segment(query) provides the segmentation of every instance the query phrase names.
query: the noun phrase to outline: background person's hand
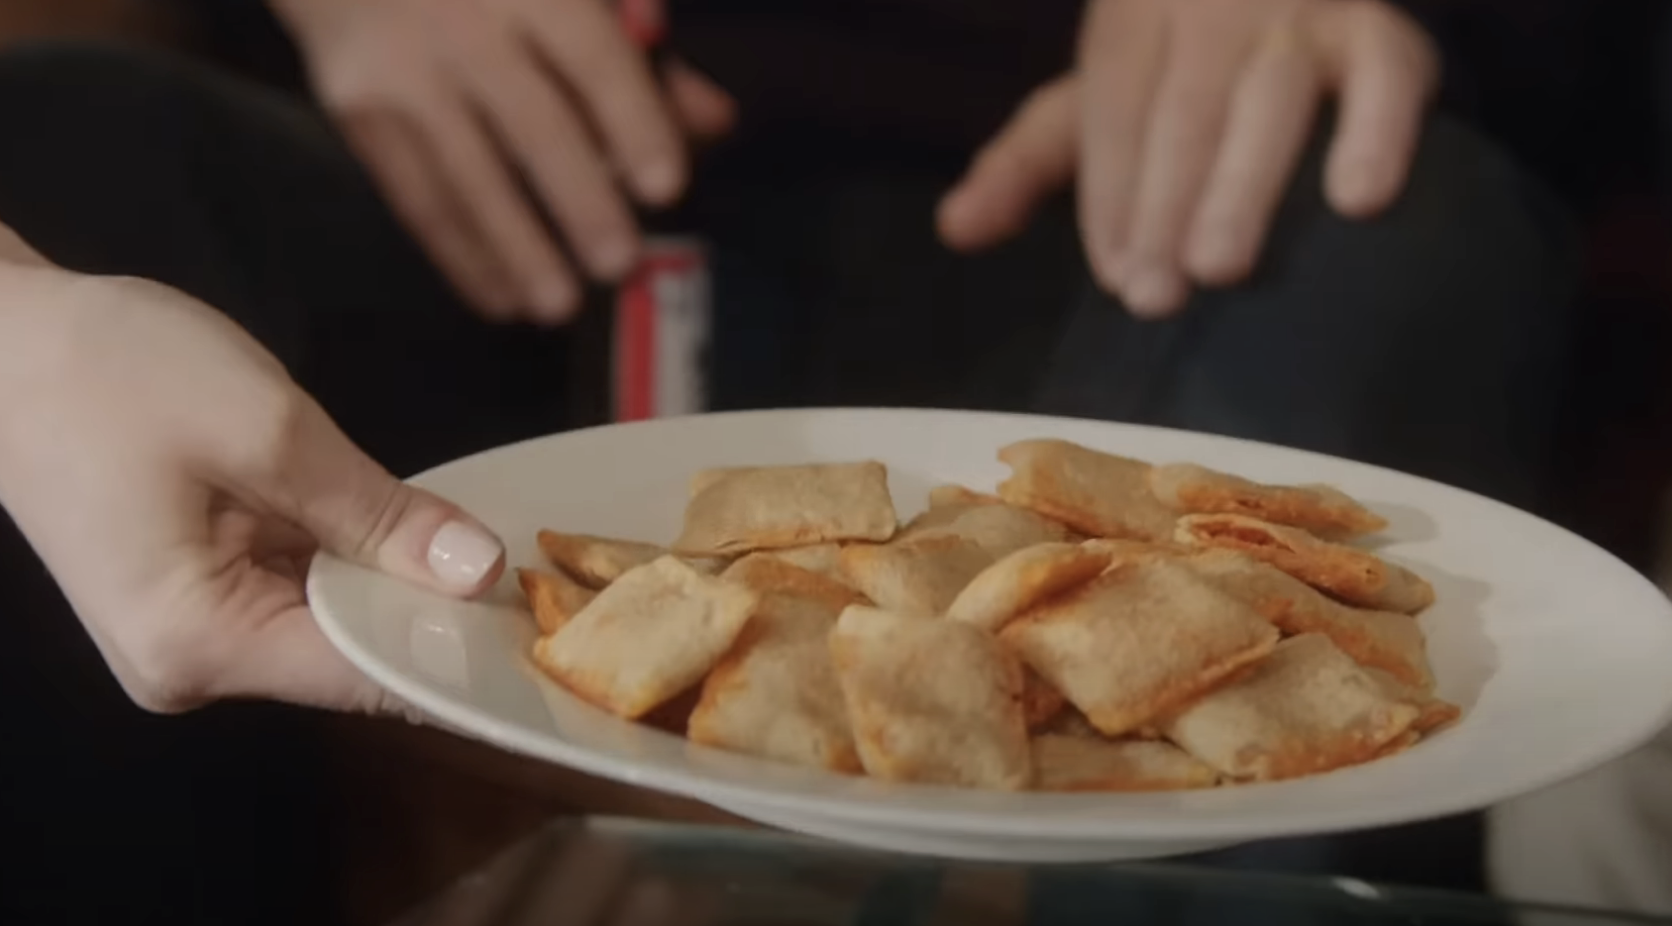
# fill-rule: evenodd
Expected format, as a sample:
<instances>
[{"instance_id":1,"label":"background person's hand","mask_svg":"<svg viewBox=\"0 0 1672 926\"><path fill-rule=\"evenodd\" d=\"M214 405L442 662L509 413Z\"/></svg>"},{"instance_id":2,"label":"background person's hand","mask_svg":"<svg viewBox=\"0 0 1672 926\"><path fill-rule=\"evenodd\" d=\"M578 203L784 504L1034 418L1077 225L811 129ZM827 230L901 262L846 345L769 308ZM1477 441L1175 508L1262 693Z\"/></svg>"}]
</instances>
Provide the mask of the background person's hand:
<instances>
[{"instance_id":1,"label":"background person's hand","mask_svg":"<svg viewBox=\"0 0 1672 926\"><path fill-rule=\"evenodd\" d=\"M1437 53L1419 25L1381 0L1094 0L1088 8L1076 72L1038 91L975 160L968 174L940 206L939 225L948 245L967 250L989 246L1019 231L1041 199L1077 179L1080 229L1090 265L1100 284L1140 316L1163 316L1182 307L1193 285L1227 285L1245 278L1255 268L1267 231L1311 134L1321 98L1335 94L1339 110L1327 157L1324 192L1341 215L1365 218L1391 205L1402 189L1438 75Z\"/></svg>"},{"instance_id":2,"label":"background person's hand","mask_svg":"<svg viewBox=\"0 0 1672 926\"><path fill-rule=\"evenodd\" d=\"M401 706L347 663L326 641L307 608L302 581L317 546L445 594L470 595L485 589L504 568L500 541L453 505L398 481L358 450L272 356L227 318L170 288L138 280L83 277L47 267L23 269L0 263L0 501L46 563L127 693L142 707L167 713L228 697L264 697L342 710L400 710Z\"/></svg>"},{"instance_id":3,"label":"background person's hand","mask_svg":"<svg viewBox=\"0 0 1672 926\"><path fill-rule=\"evenodd\" d=\"M583 275L614 280L632 267L640 244L628 197L647 205L667 205L681 194L688 178L685 137L723 134L734 118L734 104L725 93L688 67L674 62L658 79L605 0L272 0L308 59L314 87L402 220L465 299L491 318L560 322L570 317L582 301ZM549 228L555 225L580 267L571 266Z\"/></svg>"}]
</instances>

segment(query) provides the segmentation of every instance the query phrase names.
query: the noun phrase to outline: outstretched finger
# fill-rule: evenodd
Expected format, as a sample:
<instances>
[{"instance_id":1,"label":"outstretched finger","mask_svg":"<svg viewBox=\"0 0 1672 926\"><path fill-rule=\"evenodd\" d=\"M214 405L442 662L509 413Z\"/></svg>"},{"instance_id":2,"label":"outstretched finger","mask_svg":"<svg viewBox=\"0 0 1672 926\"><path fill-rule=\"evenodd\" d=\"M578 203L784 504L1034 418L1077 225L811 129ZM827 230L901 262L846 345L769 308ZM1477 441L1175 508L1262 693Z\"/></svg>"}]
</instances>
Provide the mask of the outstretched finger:
<instances>
[{"instance_id":1,"label":"outstretched finger","mask_svg":"<svg viewBox=\"0 0 1672 926\"><path fill-rule=\"evenodd\" d=\"M942 201L936 218L945 244L956 250L971 251L993 246L1022 230L1041 201L1070 182L1079 156L1077 137L1080 115L1077 83L1071 78L1059 80L1034 94L975 158L968 172Z\"/></svg>"},{"instance_id":2,"label":"outstretched finger","mask_svg":"<svg viewBox=\"0 0 1672 926\"><path fill-rule=\"evenodd\" d=\"M453 192L418 134L397 117L379 111L350 116L343 121L344 135L369 170L391 208L446 278L475 309L492 318L506 318L514 313L520 294L503 264L484 240L472 217L459 207Z\"/></svg>"},{"instance_id":3,"label":"outstretched finger","mask_svg":"<svg viewBox=\"0 0 1672 926\"><path fill-rule=\"evenodd\" d=\"M1425 110L1437 84L1438 64L1428 40L1419 27L1403 14L1384 5L1353 1L1326 5L1315 33L1332 83L1339 88L1339 116L1326 164L1325 191L1333 207L1348 217L1367 217L1391 205L1403 189L1419 141Z\"/></svg>"}]
</instances>

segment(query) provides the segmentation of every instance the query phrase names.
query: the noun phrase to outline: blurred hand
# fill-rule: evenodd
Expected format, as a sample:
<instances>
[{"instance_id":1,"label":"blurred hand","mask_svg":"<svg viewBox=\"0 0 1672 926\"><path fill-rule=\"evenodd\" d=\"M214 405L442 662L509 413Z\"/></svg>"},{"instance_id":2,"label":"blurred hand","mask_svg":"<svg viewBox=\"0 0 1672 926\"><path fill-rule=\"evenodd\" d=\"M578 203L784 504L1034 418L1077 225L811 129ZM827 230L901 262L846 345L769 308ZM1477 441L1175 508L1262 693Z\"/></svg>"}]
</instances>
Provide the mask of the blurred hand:
<instances>
[{"instance_id":1,"label":"blurred hand","mask_svg":"<svg viewBox=\"0 0 1672 926\"><path fill-rule=\"evenodd\" d=\"M336 709L371 711L399 709L383 691L353 669L325 640L307 607L302 581L316 546L442 593L471 596L494 581L504 565L500 542L453 505L398 481L359 451L267 352L230 320L176 291L146 281L75 276L43 264L25 269L0 263L0 501L47 564L122 685L142 707L168 713L227 697L264 697Z\"/></svg>"},{"instance_id":2,"label":"blurred hand","mask_svg":"<svg viewBox=\"0 0 1672 926\"><path fill-rule=\"evenodd\" d=\"M1083 28L1077 71L1037 92L975 160L968 174L940 205L940 232L951 247L969 250L993 245L1020 230L1040 201L1077 177L1080 228L1090 264L1100 284L1139 316L1164 316L1183 306L1193 285L1235 284L1253 271L1273 216L1313 130L1319 100L1327 94L1339 96L1339 112L1327 157L1325 191L1331 206L1347 217L1369 217L1393 203L1403 186L1439 70L1432 42L1415 22L1381 0L1092 0Z\"/></svg>"},{"instance_id":3,"label":"blurred hand","mask_svg":"<svg viewBox=\"0 0 1672 926\"><path fill-rule=\"evenodd\" d=\"M305 53L317 91L403 221L464 297L490 318L560 322L570 317L582 300L582 275L563 257L546 221L556 224L585 274L604 281L620 277L635 263L640 242L626 194L646 205L668 205L684 191L688 167L683 134L704 137L725 133L734 118L734 104L724 92L684 65L670 65L663 88L604 0L271 0Z\"/></svg>"}]
</instances>

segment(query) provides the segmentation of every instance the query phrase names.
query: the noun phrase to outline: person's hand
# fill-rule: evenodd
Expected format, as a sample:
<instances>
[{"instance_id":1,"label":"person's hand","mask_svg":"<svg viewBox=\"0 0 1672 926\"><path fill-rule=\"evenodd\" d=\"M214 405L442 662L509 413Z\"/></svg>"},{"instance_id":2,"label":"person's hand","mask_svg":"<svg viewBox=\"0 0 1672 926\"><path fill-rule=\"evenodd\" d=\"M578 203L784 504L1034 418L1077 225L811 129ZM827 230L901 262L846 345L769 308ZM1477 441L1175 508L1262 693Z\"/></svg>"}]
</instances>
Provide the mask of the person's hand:
<instances>
[{"instance_id":1,"label":"person's hand","mask_svg":"<svg viewBox=\"0 0 1672 926\"><path fill-rule=\"evenodd\" d=\"M948 245L967 250L989 246L1020 230L1039 201L1077 178L1079 223L1089 262L1099 283L1139 316L1162 316L1183 306L1193 285L1227 285L1245 278L1255 267L1266 233L1310 135L1321 98L1338 95L1339 111L1327 156L1324 192L1341 215L1366 218L1389 206L1401 192L1438 74L1437 53L1419 24L1380 0L1092 0L1083 26L1077 71L1037 92L975 160L968 174L940 206L939 225Z\"/></svg>"},{"instance_id":2,"label":"person's hand","mask_svg":"<svg viewBox=\"0 0 1672 926\"><path fill-rule=\"evenodd\" d=\"M504 568L501 542L454 505L398 481L358 450L272 356L230 320L175 290L140 280L84 277L44 266L25 269L0 263L0 502L47 565L120 682L138 705L158 712L181 711L219 698L262 697L342 710L399 711L402 706L350 666L326 641L309 611L302 584L309 557L318 546L444 594L471 596L493 582Z\"/></svg>"},{"instance_id":3,"label":"person's hand","mask_svg":"<svg viewBox=\"0 0 1672 926\"><path fill-rule=\"evenodd\" d=\"M490 318L560 322L570 317L582 301L582 273L601 280L617 279L635 264L640 241L626 194L646 205L668 205L681 194L688 176L684 136L721 135L735 117L731 98L687 66L671 64L663 76L665 91L604 0L272 0L307 58L315 89L405 225L466 300ZM570 266L546 222L559 229L580 268Z\"/></svg>"}]
</instances>

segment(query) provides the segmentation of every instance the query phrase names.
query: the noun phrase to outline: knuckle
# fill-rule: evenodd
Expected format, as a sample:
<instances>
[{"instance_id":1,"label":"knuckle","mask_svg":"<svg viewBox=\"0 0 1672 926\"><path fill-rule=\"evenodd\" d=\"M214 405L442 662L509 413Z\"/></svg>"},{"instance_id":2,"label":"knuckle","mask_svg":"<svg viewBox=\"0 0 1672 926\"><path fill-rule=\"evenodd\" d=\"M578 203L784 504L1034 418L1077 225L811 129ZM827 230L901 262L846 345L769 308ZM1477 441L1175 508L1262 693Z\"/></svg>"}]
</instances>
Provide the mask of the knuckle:
<instances>
[{"instance_id":1,"label":"knuckle","mask_svg":"<svg viewBox=\"0 0 1672 926\"><path fill-rule=\"evenodd\" d=\"M446 232L455 225L455 217L452 211L440 197L416 191L396 190L391 195L395 198L394 207L409 224L426 235L426 244L432 247L446 247L449 251L456 250Z\"/></svg>"},{"instance_id":2,"label":"knuckle","mask_svg":"<svg viewBox=\"0 0 1672 926\"><path fill-rule=\"evenodd\" d=\"M390 480L383 492L365 498L352 521L356 526L349 540L353 555L364 560L373 560L385 540L404 519L416 500L416 494L397 480Z\"/></svg>"},{"instance_id":3,"label":"knuckle","mask_svg":"<svg viewBox=\"0 0 1672 926\"><path fill-rule=\"evenodd\" d=\"M201 706L209 700L207 693L211 687L212 673L203 651L203 636L194 630L192 624L171 622L161 627L149 627L143 632L132 634L123 643L126 670L117 676L132 701L141 708L154 714L179 714Z\"/></svg>"},{"instance_id":4,"label":"knuckle","mask_svg":"<svg viewBox=\"0 0 1672 926\"><path fill-rule=\"evenodd\" d=\"M1341 4L1339 13L1350 31L1360 36L1384 39L1405 40L1414 35L1420 36L1422 30L1401 11L1380 0L1338 0Z\"/></svg>"},{"instance_id":5,"label":"knuckle","mask_svg":"<svg viewBox=\"0 0 1672 926\"><path fill-rule=\"evenodd\" d=\"M242 432L234 445L234 471L262 484L285 474L306 442L315 424L315 409L311 401L292 383L263 381L250 389L241 402L236 403L242 423Z\"/></svg>"}]
</instances>

